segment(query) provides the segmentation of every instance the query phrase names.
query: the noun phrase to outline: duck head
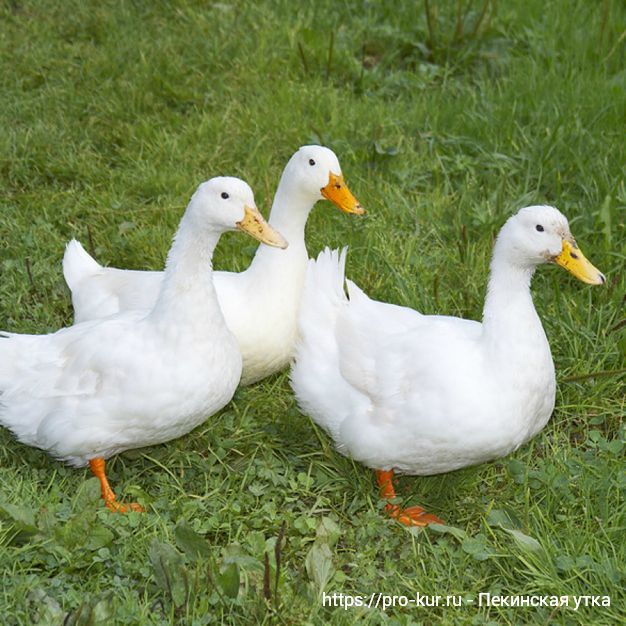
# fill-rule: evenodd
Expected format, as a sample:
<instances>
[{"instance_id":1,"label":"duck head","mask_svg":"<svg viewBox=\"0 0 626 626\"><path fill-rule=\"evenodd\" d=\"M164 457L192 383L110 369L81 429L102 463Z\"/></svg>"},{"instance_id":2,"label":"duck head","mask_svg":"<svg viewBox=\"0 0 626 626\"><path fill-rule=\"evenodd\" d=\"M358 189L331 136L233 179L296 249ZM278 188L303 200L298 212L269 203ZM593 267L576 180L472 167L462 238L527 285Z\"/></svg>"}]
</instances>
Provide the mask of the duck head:
<instances>
[{"instance_id":1,"label":"duck head","mask_svg":"<svg viewBox=\"0 0 626 626\"><path fill-rule=\"evenodd\" d=\"M497 246L512 264L532 270L541 263L556 263L583 282L593 285L603 284L606 280L605 276L589 262L578 247L570 231L568 219L555 207L541 205L522 208L506 222L498 236Z\"/></svg>"},{"instance_id":2,"label":"duck head","mask_svg":"<svg viewBox=\"0 0 626 626\"><path fill-rule=\"evenodd\" d=\"M249 185L242 180L234 177L215 177L199 185L191 200L187 210L196 224L203 224L207 227L221 231L225 231L238 229L248 234L259 241L270 246L285 248L289 245L282 235L267 223L257 208L254 199L253 193Z\"/></svg>"},{"instance_id":3,"label":"duck head","mask_svg":"<svg viewBox=\"0 0 626 626\"><path fill-rule=\"evenodd\" d=\"M322 146L314 145L308 145L300 148L290 159L285 169L283 176L288 178L291 185L303 195L308 195L313 203L323 198L333 202L341 211L360 215L366 213L360 203L354 196L346 184L337 157L332 150Z\"/></svg>"}]
</instances>

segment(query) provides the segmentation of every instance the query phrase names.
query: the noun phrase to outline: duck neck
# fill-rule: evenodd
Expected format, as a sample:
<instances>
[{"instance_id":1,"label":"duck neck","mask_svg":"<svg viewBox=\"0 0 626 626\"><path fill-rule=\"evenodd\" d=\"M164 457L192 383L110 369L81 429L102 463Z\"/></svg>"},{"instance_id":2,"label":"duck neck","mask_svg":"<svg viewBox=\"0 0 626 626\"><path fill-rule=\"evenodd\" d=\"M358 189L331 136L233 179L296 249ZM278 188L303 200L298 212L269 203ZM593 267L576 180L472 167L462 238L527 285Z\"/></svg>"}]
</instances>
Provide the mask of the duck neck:
<instances>
[{"instance_id":1,"label":"duck neck","mask_svg":"<svg viewBox=\"0 0 626 626\"><path fill-rule=\"evenodd\" d=\"M299 258L305 263L308 257L304 238L306 221L316 201L295 189L283 177L276 192L268 221L270 225L283 235L288 243L287 249L283 250L264 245L259 246L252 263L251 268L262 265L265 271L268 264L276 264L286 268L295 260Z\"/></svg>"},{"instance_id":2,"label":"duck neck","mask_svg":"<svg viewBox=\"0 0 626 626\"><path fill-rule=\"evenodd\" d=\"M541 322L536 312L531 295L530 285L535 270L535 266L520 266L500 254L497 245L492 262L486 298L483 313L483 340L495 350L513 357L517 348L523 349L524 346L533 345L538 341L547 343Z\"/></svg>"},{"instance_id":3,"label":"duck neck","mask_svg":"<svg viewBox=\"0 0 626 626\"><path fill-rule=\"evenodd\" d=\"M218 319L223 320L213 285L212 264L212 256L222 231L205 225L199 226L188 216L184 216L179 227L168 255L161 289L156 303L151 314L154 320L170 320L175 319L177 324L184 323L192 323L201 327L210 328L206 323L209 318L213 324Z\"/></svg>"}]
</instances>

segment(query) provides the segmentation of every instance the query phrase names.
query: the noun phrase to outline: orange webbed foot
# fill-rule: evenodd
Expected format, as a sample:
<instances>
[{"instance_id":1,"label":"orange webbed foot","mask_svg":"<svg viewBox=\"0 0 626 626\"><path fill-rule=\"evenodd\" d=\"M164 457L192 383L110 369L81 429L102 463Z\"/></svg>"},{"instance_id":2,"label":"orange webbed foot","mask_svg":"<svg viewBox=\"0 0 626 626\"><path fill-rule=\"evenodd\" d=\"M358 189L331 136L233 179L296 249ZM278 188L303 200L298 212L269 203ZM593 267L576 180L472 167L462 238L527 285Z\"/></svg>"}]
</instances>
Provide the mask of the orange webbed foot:
<instances>
[{"instance_id":1,"label":"orange webbed foot","mask_svg":"<svg viewBox=\"0 0 626 626\"><path fill-rule=\"evenodd\" d=\"M124 504L119 502L115 499L111 499L109 500L105 500L105 504L108 509L113 512L116 513L124 514L130 511L137 512L145 512L145 510L142 506L135 502Z\"/></svg>"},{"instance_id":2,"label":"orange webbed foot","mask_svg":"<svg viewBox=\"0 0 626 626\"><path fill-rule=\"evenodd\" d=\"M123 514L129 511L140 512L146 511L142 506L137 503L133 503L123 504L117 501L115 494L109 484L105 472L105 462L103 458L97 458L89 461L89 465L92 472L100 480L102 498L106 506L110 511Z\"/></svg>"},{"instance_id":3,"label":"orange webbed foot","mask_svg":"<svg viewBox=\"0 0 626 626\"><path fill-rule=\"evenodd\" d=\"M392 515L395 518L401 523L408 526L413 526L424 527L432 523L441 524L445 522L433 514L427 513L422 507L414 506L403 509Z\"/></svg>"},{"instance_id":4,"label":"orange webbed foot","mask_svg":"<svg viewBox=\"0 0 626 626\"><path fill-rule=\"evenodd\" d=\"M397 505L387 502L385 509L389 516L395 519L406 526L411 526L424 527L431 523L443 524L444 522L436 516L428 513L420 506L415 506L402 509ZM388 500L394 499L396 495L392 480L393 480L393 470L385 471L377 470L376 474L378 484L381 490L381 496Z\"/></svg>"}]
</instances>

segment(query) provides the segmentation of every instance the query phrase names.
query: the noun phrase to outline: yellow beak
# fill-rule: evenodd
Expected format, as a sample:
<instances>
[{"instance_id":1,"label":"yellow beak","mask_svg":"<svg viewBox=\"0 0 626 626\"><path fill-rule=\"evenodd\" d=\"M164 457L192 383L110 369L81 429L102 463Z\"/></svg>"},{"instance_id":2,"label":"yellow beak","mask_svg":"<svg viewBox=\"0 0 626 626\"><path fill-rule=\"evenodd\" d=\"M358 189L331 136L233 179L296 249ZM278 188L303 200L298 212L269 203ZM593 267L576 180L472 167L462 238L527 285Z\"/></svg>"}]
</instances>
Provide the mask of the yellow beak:
<instances>
[{"instance_id":1,"label":"yellow beak","mask_svg":"<svg viewBox=\"0 0 626 626\"><path fill-rule=\"evenodd\" d=\"M266 221L256 207L252 208L248 206L244 206L244 218L240 221L236 223L236 227L261 242L268 245L284 249L288 247L288 243L280 233L272 228Z\"/></svg>"},{"instance_id":2,"label":"yellow beak","mask_svg":"<svg viewBox=\"0 0 626 626\"><path fill-rule=\"evenodd\" d=\"M365 213L364 209L348 188L342 175L336 175L330 171L329 176L329 183L320 190L323 197L331 201L340 209L345 212L360 215Z\"/></svg>"},{"instance_id":3,"label":"yellow beak","mask_svg":"<svg viewBox=\"0 0 626 626\"><path fill-rule=\"evenodd\" d=\"M596 285L602 284L606 282L605 276L589 262L577 246L576 242L572 239L571 241L564 239L562 251L558 256L554 258L554 262L564 268L578 279L587 284Z\"/></svg>"}]
</instances>

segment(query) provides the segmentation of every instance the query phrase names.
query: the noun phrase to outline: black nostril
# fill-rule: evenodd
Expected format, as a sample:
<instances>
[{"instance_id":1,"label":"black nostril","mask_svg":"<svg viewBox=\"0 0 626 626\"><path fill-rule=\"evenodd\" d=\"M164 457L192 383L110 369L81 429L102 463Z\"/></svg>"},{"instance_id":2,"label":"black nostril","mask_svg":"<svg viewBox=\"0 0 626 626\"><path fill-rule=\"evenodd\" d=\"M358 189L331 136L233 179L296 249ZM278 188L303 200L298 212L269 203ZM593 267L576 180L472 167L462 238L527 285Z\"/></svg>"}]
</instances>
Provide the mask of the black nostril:
<instances>
[{"instance_id":1,"label":"black nostril","mask_svg":"<svg viewBox=\"0 0 626 626\"><path fill-rule=\"evenodd\" d=\"M573 252L571 252L570 255L573 259L577 259L579 258L578 255L577 255Z\"/></svg>"}]
</instances>

